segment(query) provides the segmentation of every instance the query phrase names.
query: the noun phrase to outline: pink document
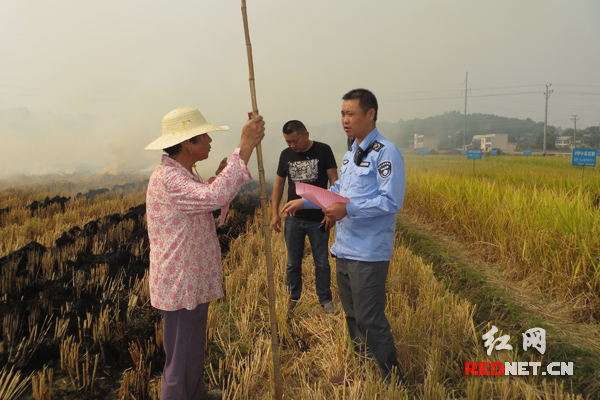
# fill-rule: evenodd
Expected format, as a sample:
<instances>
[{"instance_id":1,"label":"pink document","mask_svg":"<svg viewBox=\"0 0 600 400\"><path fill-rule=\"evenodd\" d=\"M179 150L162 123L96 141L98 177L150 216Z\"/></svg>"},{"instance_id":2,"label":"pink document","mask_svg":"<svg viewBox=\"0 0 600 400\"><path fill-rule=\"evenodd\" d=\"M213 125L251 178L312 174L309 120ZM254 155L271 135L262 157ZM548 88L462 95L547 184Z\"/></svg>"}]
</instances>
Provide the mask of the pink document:
<instances>
[{"instance_id":1,"label":"pink document","mask_svg":"<svg viewBox=\"0 0 600 400\"><path fill-rule=\"evenodd\" d=\"M307 183L296 182L296 194L323 209L328 207L333 204L338 202L345 203L349 203L351 199L313 185L305 184Z\"/></svg>"}]
</instances>

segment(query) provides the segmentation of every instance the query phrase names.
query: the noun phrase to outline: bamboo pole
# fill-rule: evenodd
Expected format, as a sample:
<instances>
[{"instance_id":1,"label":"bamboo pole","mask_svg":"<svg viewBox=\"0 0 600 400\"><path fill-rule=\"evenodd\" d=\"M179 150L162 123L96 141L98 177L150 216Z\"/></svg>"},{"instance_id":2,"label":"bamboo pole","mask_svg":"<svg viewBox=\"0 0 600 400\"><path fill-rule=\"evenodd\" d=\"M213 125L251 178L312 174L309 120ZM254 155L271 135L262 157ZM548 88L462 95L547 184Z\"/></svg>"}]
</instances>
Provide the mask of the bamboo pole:
<instances>
[{"instance_id":1,"label":"bamboo pole","mask_svg":"<svg viewBox=\"0 0 600 400\"><path fill-rule=\"evenodd\" d=\"M275 399L280 400L282 397L282 379L280 365L279 343L278 336L278 329L275 306L275 296L274 277L272 261L271 244L271 237L269 216L267 208L267 200L265 178L262 154L262 145L259 143L256 148L261 194L261 205L263 212L263 224L265 239L265 252L267 269L268 291L269 309L271 332L271 340L272 350ZM256 98L252 50L249 33L245 0L241 0L241 5L245 35L249 69L249 80L252 104L252 112L253 116L258 116L258 110Z\"/></svg>"}]
</instances>

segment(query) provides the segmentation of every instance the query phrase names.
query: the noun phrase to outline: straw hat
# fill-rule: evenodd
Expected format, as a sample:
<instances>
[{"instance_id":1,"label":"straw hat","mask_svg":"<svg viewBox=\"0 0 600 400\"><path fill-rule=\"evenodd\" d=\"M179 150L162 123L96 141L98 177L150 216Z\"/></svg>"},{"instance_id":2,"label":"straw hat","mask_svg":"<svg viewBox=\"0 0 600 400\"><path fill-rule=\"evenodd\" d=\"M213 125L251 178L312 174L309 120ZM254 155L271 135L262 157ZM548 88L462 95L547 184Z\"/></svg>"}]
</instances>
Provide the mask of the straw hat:
<instances>
[{"instance_id":1,"label":"straw hat","mask_svg":"<svg viewBox=\"0 0 600 400\"><path fill-rule=\"evenodd\" d=\"M147 150L159 150L171 147L191 138L201 134L218 131L224 131L229 130L229 126L217 126L208 123L200 112L193 108L186 107L184 108L178 108L165 115L162 120L162 135L144 148Z\"/></svg>"}]
</instances>

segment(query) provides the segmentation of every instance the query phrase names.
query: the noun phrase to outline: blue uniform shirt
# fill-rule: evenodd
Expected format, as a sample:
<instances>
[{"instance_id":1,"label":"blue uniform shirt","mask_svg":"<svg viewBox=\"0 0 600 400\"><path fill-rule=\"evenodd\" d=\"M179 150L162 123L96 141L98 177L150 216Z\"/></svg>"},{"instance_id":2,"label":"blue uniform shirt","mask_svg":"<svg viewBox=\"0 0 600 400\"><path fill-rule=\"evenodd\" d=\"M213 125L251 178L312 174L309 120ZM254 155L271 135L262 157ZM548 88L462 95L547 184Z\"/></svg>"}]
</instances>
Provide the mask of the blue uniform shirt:
<instances>
[{"instance_id":1,"label":"blue uniform shirt","mask_svg":"<svg viewBox=\"0 0 600 400\"><path fill-rule=\"evenodd\" d=\"M390 261L392 256L396 224L396 215L402 207L405 193L405 172L403 156L395 145L380 134L376 128L361 142L360 149L364 151L373 144L372 148L359 165L355 165L355 155L359 148L357 140L344 155L339 178L329 190L349 198L350 202L346 204L348 216L337 222L334 244L330 250L333 255L340 258L369 262ZM303 200L305 208L317 208L312 203Z\"/></svg>"}]
</instances>

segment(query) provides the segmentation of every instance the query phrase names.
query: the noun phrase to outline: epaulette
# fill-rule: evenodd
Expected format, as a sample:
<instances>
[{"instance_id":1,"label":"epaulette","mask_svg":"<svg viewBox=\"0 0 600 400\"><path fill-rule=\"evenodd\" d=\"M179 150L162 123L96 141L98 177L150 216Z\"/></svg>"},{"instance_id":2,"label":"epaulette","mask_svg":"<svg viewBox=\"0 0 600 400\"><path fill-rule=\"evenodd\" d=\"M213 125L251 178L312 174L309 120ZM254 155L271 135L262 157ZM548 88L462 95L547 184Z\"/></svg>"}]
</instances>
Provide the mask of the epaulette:
<instances>
[{"instance_id":1,"label":"epaulette","mask_svg":"<svg viewBox=\"0 0 600 400\"><path fill-rule=\"evenodd\" d=\"M379 152L381 148L383 148L385 145L377 141L375 141L368 147L372 147L372 150Z\"/></svg>"},{"instance_id":2,"label":"epaulette","mask_svg":"<svg viewBox=\"0 0 600 400\"><path fill-rule=\"evenodd\" d=\"M373 141L367 148L364 152L360 147L359 147L356 152L354 161L357 166L363 166L367 167L370 163L363 163L363 161L362 161L367 155L370 151L374 150L378 152L385 146L381 143L377 141Z\"/></svg>"}]
</instances>

